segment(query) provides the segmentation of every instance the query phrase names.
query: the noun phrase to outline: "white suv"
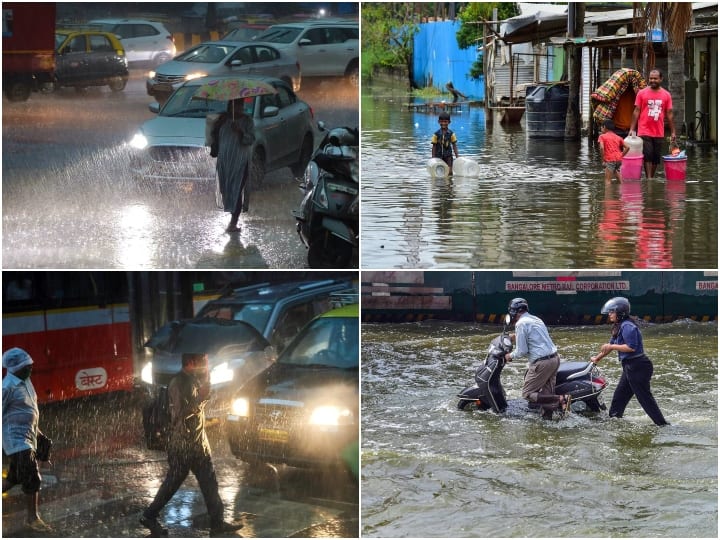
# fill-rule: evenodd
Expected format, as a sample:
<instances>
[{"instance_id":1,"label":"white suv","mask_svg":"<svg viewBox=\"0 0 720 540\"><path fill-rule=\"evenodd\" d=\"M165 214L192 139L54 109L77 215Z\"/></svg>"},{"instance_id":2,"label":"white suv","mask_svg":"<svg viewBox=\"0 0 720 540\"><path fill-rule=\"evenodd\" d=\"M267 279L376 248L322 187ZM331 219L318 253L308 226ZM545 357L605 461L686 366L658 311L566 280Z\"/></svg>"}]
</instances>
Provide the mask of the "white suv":
<instances>
[{"instance_id":1,"label":"white suv","mask_svg":"<svg viewBox=\"0 0 720 540\"><path fill-rule=\"evenodd\" d=\"M299 61L303 77L346 77L351 84L357 85L359 80L359 27L356 21L335 21L323 20L280 24L272 26L253 39L274 44L277 48L290 50Z\"/></svg>"},{"instance_id":2,"label":"white suv","mask_svg":"<svg viewBox=\"0 0 720 540\"><path fill-rule=\"evenodd\" d=\"M113 33L119 37L124 48L128 62L133 63L138 62L149 63L154 66L171 60L176 54L176 48L172 34L160 23L153 21L138 19L97 19L87 22L93 27L98 27L103 31Z\"/></svg>"}]
</instances>

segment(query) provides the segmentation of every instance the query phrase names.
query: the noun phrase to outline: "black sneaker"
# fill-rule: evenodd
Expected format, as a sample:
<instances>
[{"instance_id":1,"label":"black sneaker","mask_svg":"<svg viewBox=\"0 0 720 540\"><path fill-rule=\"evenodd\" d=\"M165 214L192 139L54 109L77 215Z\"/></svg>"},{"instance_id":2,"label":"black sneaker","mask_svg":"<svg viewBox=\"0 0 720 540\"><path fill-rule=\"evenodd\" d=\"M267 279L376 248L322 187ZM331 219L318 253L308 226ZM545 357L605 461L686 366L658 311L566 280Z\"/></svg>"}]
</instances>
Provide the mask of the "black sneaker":
<instances>
[{"instance_id":1,"label":"black sneaker","mask_svg":"<svg viewBox=\"0 0 720 540\"><path fill-rule=\"evenodd\" d=\"M139 522L144 526L151 531L151 536L168 536L168 529L164 528L157 520L156 518L149 518L144 516L140 516Z\"/></svg>"},{"instance_id":2,"label":"black sneaker","mask_svg":"<svg viewBox=\"0 0 720 540\"><path fill-rule=\"evenodd\" d=\"M210 536L214 536L218 534L233 532L238 530L242 528L243 524L224 522L219 523L219 524L211 526L210 531Z\"/></svg>"}]
</instances>

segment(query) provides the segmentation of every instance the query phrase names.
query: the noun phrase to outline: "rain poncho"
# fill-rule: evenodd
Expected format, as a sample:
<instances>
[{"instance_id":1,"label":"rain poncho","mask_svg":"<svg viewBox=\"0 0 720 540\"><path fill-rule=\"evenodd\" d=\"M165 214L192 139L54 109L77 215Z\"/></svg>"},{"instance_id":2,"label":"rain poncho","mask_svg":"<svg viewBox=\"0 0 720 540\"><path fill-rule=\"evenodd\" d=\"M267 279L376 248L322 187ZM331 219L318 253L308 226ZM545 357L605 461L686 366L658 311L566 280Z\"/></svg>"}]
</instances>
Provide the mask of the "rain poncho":
<instances>
[{"instance_id":1,"label":"rain poncho","mask_svg":"<svg viewBox=\"0 0 720 540\"><path fill-rule=\"evenodd\" d=\"M613 73L610 78L591 94L591 100L594 108L593 119L598 126L608 119L613 120L617 129L626 130L630 127L635 95L643 88L647 86L646 82L638 70L628 68L621 68Z\"/></svg>"},{"instance_id":2,"label":"rain poncho","mask_svg":"<svg viewBox=\"0 0 720 540\"><path fill-rule=\"evenodd\" d=\"M217 120L221 127L215 129L215 138L218 150L216 167L218 175L219 187L223 202L223 210L231 213L236 211L241 198L244 187L249 175L249 165L251 158L252 145L254 141L254 127L252 119L244 114L232 122L229 117Z\"/></svg>"}]
</instances>

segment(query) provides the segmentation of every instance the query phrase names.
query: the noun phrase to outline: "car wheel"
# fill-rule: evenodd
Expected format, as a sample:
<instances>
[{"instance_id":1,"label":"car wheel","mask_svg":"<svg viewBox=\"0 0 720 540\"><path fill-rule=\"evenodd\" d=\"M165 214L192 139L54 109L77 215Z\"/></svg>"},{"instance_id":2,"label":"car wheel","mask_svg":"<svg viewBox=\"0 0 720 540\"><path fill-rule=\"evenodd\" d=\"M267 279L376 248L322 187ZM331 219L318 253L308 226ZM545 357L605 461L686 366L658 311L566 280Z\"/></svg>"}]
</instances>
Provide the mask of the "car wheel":
<instances>
[{"instance_id":1,"label":"car wheel","mask_svg":"<svg viewBox=\"0 0 720 540\"><path fill-rule=\"evenodd\" d=\"M358 87L360 82L359 77L359 69L357 61L353 61L348 67L346 71L346 79L349 85L353 87Z\"/></svg>"},{"instance_id":2,"label":"car wheel","mask_svg":"<svg viewBox=\"0 0 720 540\"><path fill-rule=\"evenodd\" d=\"M109 80L108 85L111 91L116 92L122 91L126 87L127 81L124 77L115 77Z\"/></svg>"},{"instance_id":3,"label":"car wheel","mask_svg":"<svg viewBox=\"0 0 720 540\"><path fill-rule=\"evenodd\" d=\"M172 59L167 53L161 53L155 57L153 62L155 67L156 66L160 66L159 65L169 61Z\"/></svg>"},{"instance_id":4,"label":"car wheel","mask_svg":"<svg viewBox=\"0 0 720 540\"><path fill-rule=\"evenodd\" d=\"M257 148L254 153L250 164L249 179L249 188L254 189L259 188L262 184L265 173L265 155L263 149Z\"/></svg>"},{"instance_id":5,"label":"car wheel","mask_svg":"<svg viewBox=\"0 0 720 540\"><path fill-rule=\"evenodd\" d=\"M291 166L291 172L296 177L302 177L312 156L313 148L313 140L312 136L309 132L304 138L300 150L299 158L297 162Z\"/></svg>"},{"instance_id":6,"label":"car wheel","mask_svg":"<svg viewBox=\"0 0 720 540\"><path fill-rule=\"evenodd\" d=\"M16 102L24 101L28 100L31 94L31 88L29 84L21 81L17 81L9 84L6 89L5 93L9 101Z\"/></svg>"}]
</instances>

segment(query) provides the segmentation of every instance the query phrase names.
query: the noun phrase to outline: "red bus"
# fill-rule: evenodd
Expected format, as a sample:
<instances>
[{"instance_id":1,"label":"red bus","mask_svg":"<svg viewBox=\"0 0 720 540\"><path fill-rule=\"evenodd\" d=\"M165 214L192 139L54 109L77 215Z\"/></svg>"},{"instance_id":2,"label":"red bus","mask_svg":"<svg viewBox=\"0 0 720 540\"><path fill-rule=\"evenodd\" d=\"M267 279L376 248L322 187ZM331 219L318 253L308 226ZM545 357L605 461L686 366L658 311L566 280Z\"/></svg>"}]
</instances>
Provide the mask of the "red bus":
<instances>
[{"instance_id":1,"label":"red bus","mask_svg":"<svg viewBox=\"0 0 720 540\"><path fill-rule=\"evenodd\" d=\"M130 391L133 387L134 366L128 292L128 274L123 272L70 271L3 271L2 276L3 319L2 324L2 351L17 346L27 351L34 360L32 379L40 404L115 391Z\"/></svg>"}]
</instances>

